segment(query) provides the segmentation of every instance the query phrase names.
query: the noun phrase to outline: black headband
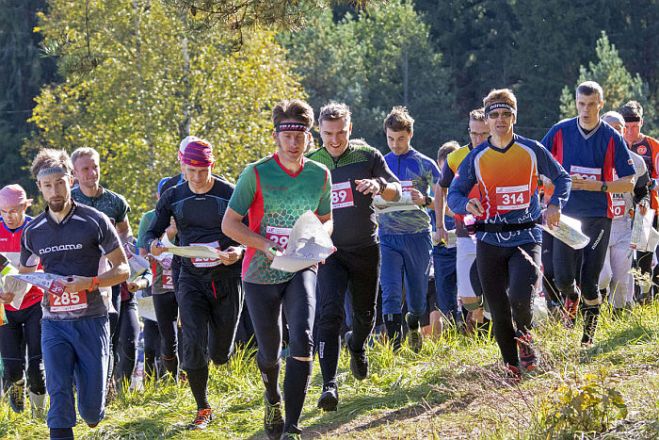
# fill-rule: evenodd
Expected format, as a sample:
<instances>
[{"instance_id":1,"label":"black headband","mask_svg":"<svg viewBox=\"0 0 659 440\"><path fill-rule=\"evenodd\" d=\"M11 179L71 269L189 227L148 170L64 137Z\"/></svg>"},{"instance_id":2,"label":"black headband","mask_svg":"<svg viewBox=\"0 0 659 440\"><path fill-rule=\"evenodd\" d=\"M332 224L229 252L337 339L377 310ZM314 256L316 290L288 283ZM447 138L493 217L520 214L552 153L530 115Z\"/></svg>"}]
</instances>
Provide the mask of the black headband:
<instances>
[{"instance_id":1,"label":"black headband","mask_svg":"<svg viewBox=\"0 0 659 440\"><path fill-rule=\"evenodd\" d=\"M511 104L500 102L497 102L487 105L484 110L485 114L487 114L496 109L505 109L509 110L514 113L516 113L516 112L515 108L510 105Z\"/></svg>"},{"instance_id":2,"label":"black headband","mask_svg":"<svg viewBox=\"0 0 659 440\"><path fill-rule=\"evenodd\" d=\"M625 123L626 122L639 122L641 121L641 117L637 116L624 116Z\"/></svg>"},{"instance_id":3,"label":"black headband","mask_svg":"<svg viewBox=\"0 0 659 440\"><path fill-rule=\"evenodd\" d=\"M277 133L284 131L296 131L305 132L309 131L309 127L304 123L292 122L286 122L275 125L275 128Z\"/></svg>"}]
</instances>

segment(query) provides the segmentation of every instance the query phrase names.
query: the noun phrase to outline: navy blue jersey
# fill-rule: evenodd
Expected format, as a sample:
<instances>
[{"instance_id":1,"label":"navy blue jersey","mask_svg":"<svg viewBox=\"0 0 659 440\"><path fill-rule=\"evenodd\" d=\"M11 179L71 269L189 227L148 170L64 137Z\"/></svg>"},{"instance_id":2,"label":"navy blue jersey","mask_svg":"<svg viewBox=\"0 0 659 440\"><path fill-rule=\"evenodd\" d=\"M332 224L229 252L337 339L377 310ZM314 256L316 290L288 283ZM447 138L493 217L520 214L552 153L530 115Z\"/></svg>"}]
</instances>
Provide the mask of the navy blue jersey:
<instances>
[{"instance_id":1,"label":"navy blue jersey","mask_svg":"<svg viewBox=\"0 0 659 440\"><path fill-rule=\"evenodd\" d=\"M160 238L170 224L170 218L174 217L176 223L179 246L186 246L200 244L206 245L223 250L232 246L238 246L238 243L226 236L221 229L222 220L235 186L220 178L213 176L214 184L208 192L203 194L197 194L192 192L187 181L164 191L156 206L155 217L144 237L144 245L148 247L152 240ZM209 275L214 277L223 274L240 276L241 261L229 266L222 265L219 259L200 259L182 258L182 264L185 271L194 275L203 276Z\"/></svg>"},{"instance_id":2,"label":"navy blue jersey","mask_svg":"<svg viewBox=\"0 0 659 440\"><path fill-rule=\"evenodd\" d=\"M48 212L48 208L27 225L22 235L20 263L26 267L34 267L41 262L44 272L64 276L75 275L89 277L98 276L101 257L117 249L121 245L118 236L108 217L96 209L73 202L72 209L61 223L57 223ZM107 313L107 308L98 290L91 292L85 292L87 306L74 309L56 303L62 299L54 298L53 294L45 294L42 302L44 319L73 319L83 317L101 316Z\"/></svg>"},{"instance_id":3,"label":"navy blue jersey","mask_svg":"<svg viewBox=\"0 0 659 440\"><path fill-rule=\"evenodd\" d=\"M559 122L550 129L541 142L550 151L554 157L572 177L577 177L605 182L609 182L624 177L635 175L633 163L623 138L618 132L609 125L602 122L592 131L585 133L578 123L578 117ZM613 218L613 193L573 190L566 205L563 209L564 214L578 218L601 217Z\"/></svg>"},{"instance_id":4,"label":"navy blue jersey","mask_svg":"<svg viewBox=\"0 0 659 440\"><path fill-rule=\"evenodd\" d=\"M432 185L438 183L440 176L440 171L435 161L411 147L406 153L399 155L392 153L385 154L385 161L389 168L400 181L403 193L408 193L413 187L427 196L432 189ZM379 231L380 235L395 234L410 234L430 231L430 218L424 208L415 210L397 211L378 215Z\"/></svg>"}]
</instances>

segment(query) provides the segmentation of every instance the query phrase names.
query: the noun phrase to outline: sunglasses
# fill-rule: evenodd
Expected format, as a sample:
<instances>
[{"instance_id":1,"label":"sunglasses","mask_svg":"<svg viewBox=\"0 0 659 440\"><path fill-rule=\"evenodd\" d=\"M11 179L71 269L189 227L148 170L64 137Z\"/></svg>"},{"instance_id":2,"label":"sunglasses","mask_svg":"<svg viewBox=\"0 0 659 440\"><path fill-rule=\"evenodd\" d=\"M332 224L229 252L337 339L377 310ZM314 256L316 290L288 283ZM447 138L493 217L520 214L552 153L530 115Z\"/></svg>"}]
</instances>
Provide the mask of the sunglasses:
<instances>
[{"instance_id":1,"label":"sunglasses","mask_svg":"<svg viewBox=\"0 0 659 440\"><path fill-rule=\"evenodd\" d=\"M487 115L489 119L499 119L497 118L501 117L504 119L509 119L512 117L513 113L509 111L504 111L500 112L496 111L492 111Z\"/></svg>"}]
</instances>

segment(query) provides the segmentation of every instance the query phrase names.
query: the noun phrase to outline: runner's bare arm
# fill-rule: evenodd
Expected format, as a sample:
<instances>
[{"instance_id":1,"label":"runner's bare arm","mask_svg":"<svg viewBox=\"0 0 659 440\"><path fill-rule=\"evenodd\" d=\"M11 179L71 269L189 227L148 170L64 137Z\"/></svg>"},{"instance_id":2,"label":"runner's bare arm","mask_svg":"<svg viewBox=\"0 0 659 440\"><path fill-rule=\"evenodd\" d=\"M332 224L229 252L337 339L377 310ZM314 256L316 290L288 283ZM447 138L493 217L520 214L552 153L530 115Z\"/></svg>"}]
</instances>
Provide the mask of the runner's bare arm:
<instances>
[{"instance_id":1,"label":"runner's bare arm","mask_svg":"<svg viewBox=\"0 0 659 440\"><path fill-rule=\"evenodd\" d=\"M243 223L244 216L242 216L231 208L228 208L222 220L222 230L224 234L236 241L246 246L260 250L269 256L271 255L270 248L280 248L274 242L250 230L248 226Z\"/></svg>"},{"instance_id":2,"label":"runner's bare arm","mask_svg":"<svg viewBox=\"0 0 659 440\"><path fill-rule=\"evenodd\" d=\"M606 192L615 193L625 193L634 191L635 180L635 176L631 175L630 176L626 176L610 182L606 182ZM604 182L597 180L584 179L580 178L575 178L573 175L572 182L572 190L593 191L602 191L602 186Z\"/></svg>"},{"instance_id":3,"label":"runner's bare arm","mask_svg":"<svg viewBox=\"0 0 659 440\"><path fill-rule=\"evenodd\" d=\"M99 287L108 287L117 285L127 280L130 274L130 270L123 247L119 246L105 256L111 265L111 269L98 275L96 285L93 277L86 277L75 275L69 277L70 281L68 280L62 283L68 292L77 292L83 290L90 290Z\"/></svg>"},{"instance_id":4,"label":"runner's bare arm","mask_svg":"<svg viewBox=\"0 0 659 440\"><path fill-rule=\"evenodd\" d=\"M125 220L116 224L116 229L120 239L122 243L126 243L131 241L133 235L132 230L130 226L127 216Z\"/></svg>"}]
</instances>

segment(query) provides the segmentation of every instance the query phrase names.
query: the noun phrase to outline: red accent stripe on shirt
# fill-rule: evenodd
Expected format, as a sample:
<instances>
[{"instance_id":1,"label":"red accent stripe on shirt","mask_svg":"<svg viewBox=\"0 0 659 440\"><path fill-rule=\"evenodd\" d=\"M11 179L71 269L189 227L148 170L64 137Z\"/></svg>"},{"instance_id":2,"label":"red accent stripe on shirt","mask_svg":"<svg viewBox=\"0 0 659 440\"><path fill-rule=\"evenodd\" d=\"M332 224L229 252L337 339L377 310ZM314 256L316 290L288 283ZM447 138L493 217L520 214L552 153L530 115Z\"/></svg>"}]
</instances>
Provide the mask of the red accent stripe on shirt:
<instances>
[{"instance_id":1,"label":"red accent stripe on shirt","mask_svg":"<svg viewBox=\"0 0 659 440\"><path fill-rule=\"evenodd\" d=\"M552 147L551 152L555 159L562 165L563 163L563 139L562 130L559 129L554 136L552 143Z\"/></svg>"},{"instance_id":2,"label":"red accent stripe on shirt","mask_svg":"<svg viewBox=\"0 0 659 440\"><path fill-rule=\"evenodd\" d=\"M615 143L613 137L611 137L608 144L603 167L603 180L606 182L610 182L614 180L614 167L615 147ZM608 192L606 193L607 199L607 218L614 218L613 207L612 203L613 201L613 193Z\"/></svg>"},{"instance_id":3,"label":"red accent stripe on shirt","mask_svg":"<svg viewBox=\"0 0 659 440\"><path fill-rule=\"evenodd\" d=\"M248 210L248 222L250 230L260 235L260 231L262 220L264 216L264 203L262 190L260 176L256 167L253 167L256 180L256 188L253 201ZM249 246L246 250L242 265L242 276L245 277L250 264L251 260L257 251L257 249Z\"/></svg>"}]
</instances>

